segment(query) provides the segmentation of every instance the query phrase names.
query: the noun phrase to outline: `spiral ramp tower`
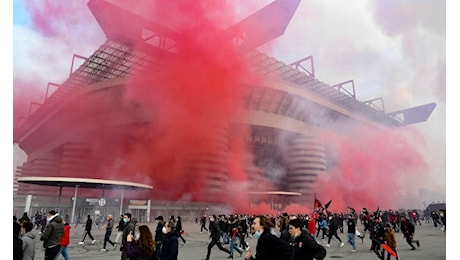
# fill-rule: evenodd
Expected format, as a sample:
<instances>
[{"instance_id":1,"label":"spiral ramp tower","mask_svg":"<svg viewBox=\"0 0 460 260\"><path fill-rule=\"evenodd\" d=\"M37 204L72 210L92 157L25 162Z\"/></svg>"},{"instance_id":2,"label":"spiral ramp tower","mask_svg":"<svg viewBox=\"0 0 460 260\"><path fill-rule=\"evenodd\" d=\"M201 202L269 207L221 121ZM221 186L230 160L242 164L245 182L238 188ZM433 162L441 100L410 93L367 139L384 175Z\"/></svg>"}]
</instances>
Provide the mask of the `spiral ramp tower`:
<instances>
[{"instance_id":1,"label":"spiral ramp tower","mask_svg":"<svg viewBox=\"0 0 460 260\"><path fill-rule=\"evenodd\" d=\"M314 190L311 185L316 181L316 178L327 171L326 154L324 142L314 137L309 136L297 135L292 140L289 147L287 164L288 172L287 181L288 190L294 190L299 192L306 196L310 197L314 194Z\"/></svg>"}]
</instances>

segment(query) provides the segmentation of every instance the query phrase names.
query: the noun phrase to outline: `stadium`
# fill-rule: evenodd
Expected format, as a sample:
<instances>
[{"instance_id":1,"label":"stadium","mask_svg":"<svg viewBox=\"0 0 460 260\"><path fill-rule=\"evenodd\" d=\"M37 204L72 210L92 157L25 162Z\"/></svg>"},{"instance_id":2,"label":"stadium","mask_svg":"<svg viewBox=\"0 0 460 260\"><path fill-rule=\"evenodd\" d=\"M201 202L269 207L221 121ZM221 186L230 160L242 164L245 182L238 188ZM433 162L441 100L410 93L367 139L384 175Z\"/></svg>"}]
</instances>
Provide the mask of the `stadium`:
<instances>
[{"instance_id":1,"label":"stadium","mask_svg":"<svg viewBox=\"0 0 460 260\"><path fill-rule=\"evenodd\" d=\"M72 216L81 215L131 210L143 221L150 221L152 215L179 215L192 218L214 207L224 211L229 201L249 201L250 205L265 202L280 210L286 204L313 201L315 191L313 186L318 176L326 173L332 161L327 141L319 136L322 131L340 132L344 124L375 129L395 128L426 121L437 104L432 103L389 113L385 111L382 98L361 101L357 99L353 80L330 85L315 77L313 56L303 57L289 64L258 51L257 47L282 35L298 5L300 0L275 1L227 29L205 28L212 36L222 42L222 52L239 57L226 67L210 58L209 71L184 62L193 57L192 49L184 46L197 31L179 32L102 0L89 0L88 6L108 39L89 57L74 55L69 78L61 84L49 83L44 103L32 103L28 114L15 123L13 140L27 155L27 161L16 169L14 211L43 211L57 206ZM193 123L184 125L179 122L184 108L192 115ZM187 96L200 97L187 106L176 109L174 105L188 102ZM186 90L189 86L215 84L195 91ZM201 79L209 72L218 80ZM268 22L266 17L277 17ZM216 106L211 100L220 100ZM201 108L195 114L193 108Z\"/></svg>"}]
</instances>

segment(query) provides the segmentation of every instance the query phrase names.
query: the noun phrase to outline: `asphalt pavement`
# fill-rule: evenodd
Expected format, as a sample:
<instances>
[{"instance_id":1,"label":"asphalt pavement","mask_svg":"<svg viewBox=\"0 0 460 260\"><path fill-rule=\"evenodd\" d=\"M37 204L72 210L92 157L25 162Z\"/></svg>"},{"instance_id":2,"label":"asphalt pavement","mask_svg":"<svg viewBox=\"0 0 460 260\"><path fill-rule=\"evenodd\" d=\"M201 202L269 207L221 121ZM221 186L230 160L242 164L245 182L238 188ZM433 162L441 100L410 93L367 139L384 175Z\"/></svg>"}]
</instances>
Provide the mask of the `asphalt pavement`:
<instances>
[{"instance_id":1,"label":"asphalt pavement","mask_svg":"<svg viewBox=\"0 0 460 260\"><path fill-rule=\"evenodd\" d=\"M410 246L406 242L401 233L396 233L398 246L397 249L401 260L410 259L418 260L422 259L430 260L457 259L450 255L447 259L446 248L446 233L435 227L431 224L422 222L422 226L418 225L416 227L415 239L420 239L420 247L415 250L410 250ZM68 251L70 259L95 259L99 260L120 259L121 253L118 249L114 250L110 244L107 244L107 252L99 251L103 246L103 240L105 232L103 228L93 228L92 233L96 240L95 244L91 244L91 240L87 237L84 245L78 245L81 240L84 229L84 225L80 225L75 228L73 224L71 230L70 244L68 247ZM187 240L184 245L179 238L179 260L201 260L206 256L209 239L208 232L200 233L200 225L190 222L183 222L183 228L186 233L182 236ZM367 237L362 243L360 238L356 238L357 248L356 252L351 252L351 245L346 243L346 234L338 234L346 246L340 247L338 241L334 238L331 242L331 247L327 248L327 255L325 259L364 260L378 259L375 253L369 250L371 242ZM219 250L216 245L211 252L211 260L219 260L227 259L228 254ZM36 242L36 253L35 260L40 260L44 259L44 250L42 247L42 242L37 235ZM251 251L255 252L257 240L254 238L247 238ZM147 224L154 233L156 223L139 223L142 224ZM235 251L235 259L239 259L243 260L245 253L240 257ZM111 240L115 240L116 232L111 235ZM321 244L326 244L327 238ZM38 235L38 230L33 231ZM61 255L59 259L65 259Z\"/></svg>"}]
</instances>

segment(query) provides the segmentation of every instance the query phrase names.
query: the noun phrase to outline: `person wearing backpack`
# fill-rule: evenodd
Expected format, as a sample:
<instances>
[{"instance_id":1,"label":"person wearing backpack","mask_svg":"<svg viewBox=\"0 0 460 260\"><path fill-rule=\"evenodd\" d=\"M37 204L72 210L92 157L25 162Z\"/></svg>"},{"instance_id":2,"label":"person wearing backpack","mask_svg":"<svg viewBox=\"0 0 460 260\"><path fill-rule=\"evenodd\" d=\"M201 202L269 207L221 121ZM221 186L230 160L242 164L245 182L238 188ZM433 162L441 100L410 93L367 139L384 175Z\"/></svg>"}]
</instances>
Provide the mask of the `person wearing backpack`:
<instances>
[{"instance_id":1,"label":"person wearing backpack","mask_svg":"<svg viewBox=\"0 0 460 260\"><path fill-rule=\"evenodd\" d=\"M314 260L312 259L321 260L326 257L326 249L322 245L318 244L308 232L303 230L303 222L299 219L290 219L289 224L290 244L293 248L293 253L292 260Z\"/></svg>"}]
</instances>

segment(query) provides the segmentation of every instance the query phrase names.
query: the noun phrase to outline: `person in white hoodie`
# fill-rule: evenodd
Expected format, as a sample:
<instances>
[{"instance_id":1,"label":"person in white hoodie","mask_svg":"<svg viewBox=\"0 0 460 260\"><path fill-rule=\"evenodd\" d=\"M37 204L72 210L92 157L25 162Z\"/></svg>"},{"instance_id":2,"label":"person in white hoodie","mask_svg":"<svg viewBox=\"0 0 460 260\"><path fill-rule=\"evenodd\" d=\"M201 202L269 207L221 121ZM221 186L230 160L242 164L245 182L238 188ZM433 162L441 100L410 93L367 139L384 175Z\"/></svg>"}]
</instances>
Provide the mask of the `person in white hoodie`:
<instances>
[{"instance_id":1,"label":"person in white hoodie","mask_svg":"<svg viewBox=\"0 0 460 260\"><path fill-rule=\"evenodd\" d=\"M33 260L35 256L35 245L36 243L34 239L35 239L36 235L32 232L33 226L34 225L30 222L24 222L21 229L22 236L21 234L21 239L23 242L22 248L23 252L23 260Z\"/></svg>"}]
</instances>

